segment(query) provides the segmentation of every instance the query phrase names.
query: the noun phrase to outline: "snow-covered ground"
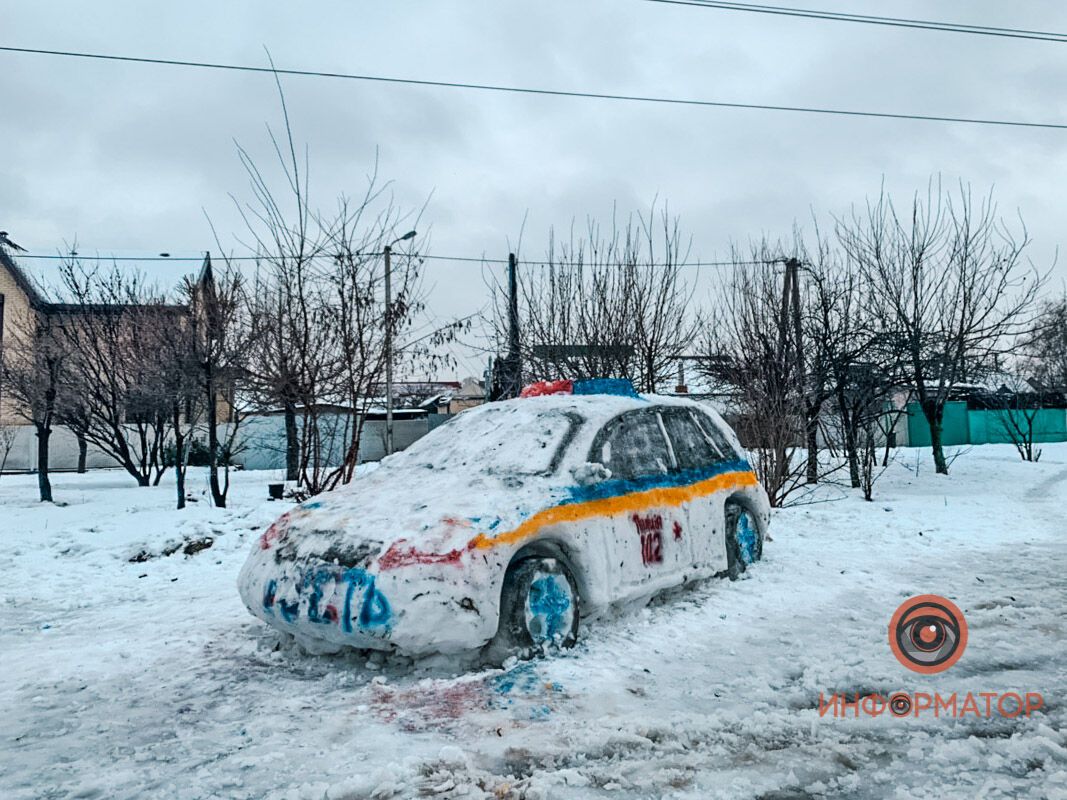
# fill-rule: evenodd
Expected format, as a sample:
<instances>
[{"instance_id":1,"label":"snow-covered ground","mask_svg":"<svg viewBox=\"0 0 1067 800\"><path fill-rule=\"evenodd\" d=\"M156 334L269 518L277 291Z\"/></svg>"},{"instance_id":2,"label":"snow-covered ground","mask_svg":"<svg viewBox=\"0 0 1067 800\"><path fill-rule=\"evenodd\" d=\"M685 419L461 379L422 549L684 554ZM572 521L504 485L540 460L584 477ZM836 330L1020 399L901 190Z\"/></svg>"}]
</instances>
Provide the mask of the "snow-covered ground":
<instances>
[{"instance_id":1,"label":"snow-covered ground","mask_svg":"<svg viewBox=\"0 0 1067 800\"><path fill-rule=\"evenodd\" d=\"M0 798L61 798L681 797L696 798L1067 797L1067 446L1048 445L1040 464L1022 464L1009 447L981 446L958 457L948 478L933 474L927 454L905 450L877 486L874 504L830 486L819 493L824 502L777 511L763 562L737 583L714 581L585 628L579 646L562 656L500 669L457 673L457 662L387 660L365 654L307 656L246 613L234 581L251 542L289 503L265 502L267 473L238 474L229 510L210 508L205 494L185 512L172 511L173 486L141 489L118 471L55 477L56 506L35 504L33 476L0 477ZM1028 718L835 717L818 713L820 693L1040 691L1046 707ZM961 607L970 626L970 641L960 663L937 676L906 671L889 651L888 618L906 597L925 593L943 594ZM212 546L186 556L183 543L208 539ZM201 493L206 479L197 473L190 484Z\"/></svg>"}]
</instances>

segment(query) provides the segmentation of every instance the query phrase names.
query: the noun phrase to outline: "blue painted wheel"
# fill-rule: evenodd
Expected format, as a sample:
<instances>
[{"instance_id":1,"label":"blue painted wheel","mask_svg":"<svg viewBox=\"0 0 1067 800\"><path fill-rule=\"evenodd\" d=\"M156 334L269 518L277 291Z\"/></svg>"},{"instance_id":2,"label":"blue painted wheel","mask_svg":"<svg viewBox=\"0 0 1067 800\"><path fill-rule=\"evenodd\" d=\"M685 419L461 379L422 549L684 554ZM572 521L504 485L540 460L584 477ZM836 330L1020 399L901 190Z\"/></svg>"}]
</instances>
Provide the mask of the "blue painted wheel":
<instances>
[{"instance_id":1,"label":"blue painted wheel","mask_svg":"<svg viewBox=\"0 0 1067 800\"><path fill-rule=\"evenodd\" d=\"M746 571L747 567L759 560L762 555L762 539L757 521L751 512L742 506L730 502L726 507L726 523L725 530L727 557L727 575L732 580L736 580Z\"/></svg>"},{"instance_id":2,"label":"blue painted wheel","mask_svg":"<svg viewBox=\"0 0 1067 800\"><path fill-rule=\"evenodd\" d=\"M526 595L524 607L524 620L526 629L534 644L560 643L573 631L576 608L576 598L567 576L539 569L535 572Z\"/></svg>"},{"instance_id":3,"label":"blue painted wheel","mask_svg":"<svg viewBox=\"0 0 1067 800\"><path fill-rule=\"evenodd\" d=\"M738 517L736 524L735 534L737 538L739 553L742 562L747 566L755 562L758 558L759 535L757 524L749 512L743 510Z\"/></svg>"},{"instance_id":4,"label":"blue painted wheel","mask_svg":"<svg viewBox=\"0 0 1067 800\"><path fill-rule=\"evenodd\" d=\"M574 579L565 566L557 559L533 557L511 564L505 577L501 601L498 632L490 646L497 660L508 655L530 657L551 648L570 647L577 641L579 618L579 597Z\"/></svg>"}]
</instances>

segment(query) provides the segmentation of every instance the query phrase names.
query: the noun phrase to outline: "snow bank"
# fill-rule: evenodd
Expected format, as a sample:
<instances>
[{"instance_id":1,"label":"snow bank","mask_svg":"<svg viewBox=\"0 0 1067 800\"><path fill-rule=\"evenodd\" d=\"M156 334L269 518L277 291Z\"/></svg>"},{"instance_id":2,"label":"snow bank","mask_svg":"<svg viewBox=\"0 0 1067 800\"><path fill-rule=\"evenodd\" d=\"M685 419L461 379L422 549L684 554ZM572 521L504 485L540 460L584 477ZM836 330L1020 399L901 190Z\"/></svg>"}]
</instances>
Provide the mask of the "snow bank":
<instances>
[{"instance_id":1,"label":"snow bank","mask_svg":"<svg viewBox=\"0 0 1067 800\"><path fill-rule=\"evenodd\" d=\"M328 657L307 655L248 616L232 586L249 547L288 504L266 502L267 474L238 474L231 510L210 509L202 472L190 480L201 500L184 512L172 511L172 488L139 489L118 473L57 476L56 495L65 507L35 504L32 475L0 477L0 667L0 796L134 798L678 797L689 798L826 797L1067 797L1067 672L1065 668L1067 446L1047 445L1040 464L1022 464L1009 446L976 447L957 459L950 477L935 476L925 454L907 450L877 486L875 504L831 486L816 499L845 498L778 512L767 558L737 583L711 582L583 629L580 645L564 657L471 673L456 659L407 660L359 651ZM1046 708L1027 719L836 718L818 715L819 693L899 690L948 692L1033 690L1044 693ZM965 613L971 638L961 662L937 676L911 674L892 657L885 637L889 617L904 597L931 592L951 598ZM166 545L208 536L215 540L209 549L161 555ZM153 554L143 563L128 560L143 549Z\"/></svg>"}]
</instances>

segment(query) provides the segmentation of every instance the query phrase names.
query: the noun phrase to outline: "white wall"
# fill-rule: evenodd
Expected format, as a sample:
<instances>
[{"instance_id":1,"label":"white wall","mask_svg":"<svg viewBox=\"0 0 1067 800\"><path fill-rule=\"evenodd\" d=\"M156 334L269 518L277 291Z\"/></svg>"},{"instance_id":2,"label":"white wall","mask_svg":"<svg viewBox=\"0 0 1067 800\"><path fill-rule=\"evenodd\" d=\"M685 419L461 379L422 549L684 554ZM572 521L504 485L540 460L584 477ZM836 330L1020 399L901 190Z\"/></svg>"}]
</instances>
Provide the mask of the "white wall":
<instances>
[{"instance_id":1,"label":"white wall","mask_svg":"<svg viewBox=\"0 0 1067 800\"><path fill-rule=\"evenodd\" d=\"M37 466L37 439L35 429L32 425L5 426L5 430L15 430L15 437L13 445L3 469L7 472L18 472L35 471ZM78 453L77 438L65 427L56 427L50 436L49 457L49 467L51 471L71 471L77 469ZM122 468L115 460L90 444L87 450L87 469L109 468ZM131 427L128 434L129 445L135 454L139 453L138 438L135 429ZM229 425L220 425L219 439L225 440ZM205 439L204 431L198 430L193 434L197 438Z\"/></svg>"},{"instance_id":2,"label":"white wall","mask_svg":"<svg viewBox=\"0 0 1067 800\"><path fill-rule=\"evenodd\" d=\"M284 469L286 443L283 415L250 416L242 422L238 435L238 446L235 460L251 470L268 469ZM323 444L327 449L321 459L327 467L339 466L344 457L344 449L350 434L351 416L347 414L323 414L319 421ZM385 420L369 420L364 423L360 445L359 462L380 460L385 454ZM403 450L430 430L430 416L416 419L394 419L394 449Z\"/></svg>"}]
</instances>

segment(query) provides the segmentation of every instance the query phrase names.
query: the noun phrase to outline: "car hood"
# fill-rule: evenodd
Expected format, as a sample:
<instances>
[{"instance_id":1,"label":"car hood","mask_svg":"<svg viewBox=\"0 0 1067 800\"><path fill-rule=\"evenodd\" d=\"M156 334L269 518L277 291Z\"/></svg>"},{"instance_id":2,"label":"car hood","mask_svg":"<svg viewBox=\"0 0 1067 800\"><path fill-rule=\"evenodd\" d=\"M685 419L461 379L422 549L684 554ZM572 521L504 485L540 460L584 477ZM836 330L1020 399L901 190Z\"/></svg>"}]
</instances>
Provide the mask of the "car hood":
<instances>
[{"instance_id":1,"label":"car hood","mask_svg":"<svg viewBox=\"0 0 1067 800\"><path fill-rule=\"evenodd\" d=\"M435 470L420 464L406 464L387 459L377 468L339 489L308 500L280 517L260 538L260 549L273 551L277 562L314 560L367 569L377 562L388 569L408 564L458 561L473 541L490 539L515 528L534 513L567 500L571 484L558 476L498 474L483 470Z\"/></svg>"}]
</instances>

